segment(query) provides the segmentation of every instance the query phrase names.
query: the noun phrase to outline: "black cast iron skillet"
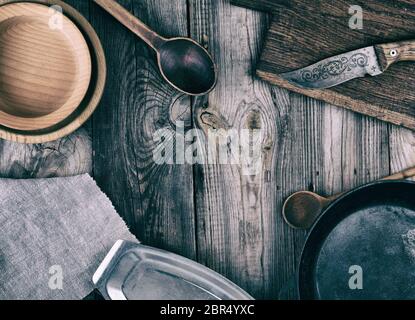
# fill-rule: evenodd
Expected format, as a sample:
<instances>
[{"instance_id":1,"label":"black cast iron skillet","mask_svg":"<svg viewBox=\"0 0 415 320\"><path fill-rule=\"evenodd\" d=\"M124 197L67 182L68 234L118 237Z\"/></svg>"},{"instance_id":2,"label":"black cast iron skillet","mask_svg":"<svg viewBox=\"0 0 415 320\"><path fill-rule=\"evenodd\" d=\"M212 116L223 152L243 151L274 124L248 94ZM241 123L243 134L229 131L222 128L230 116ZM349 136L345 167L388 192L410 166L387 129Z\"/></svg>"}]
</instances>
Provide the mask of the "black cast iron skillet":
<instances>
[{"instance_id":1,"label":"black cast iron skillet","mask_svg":"<svg viewBox=\"0 0 415 320\"><path fill-rule=\"evenodd\" d=\"M302 252L298 273L298 291L300 299L345 299L415 299L415 183L408 181L384 181L373 183L356 189L346 194L329 206L315 223L309 234ZM362 275L362 289L360 289L357 278L358 274ZM356 273L356 266L362 270ZM351 287L348 283L353 276Z\"/></svg>"}]
</instances>

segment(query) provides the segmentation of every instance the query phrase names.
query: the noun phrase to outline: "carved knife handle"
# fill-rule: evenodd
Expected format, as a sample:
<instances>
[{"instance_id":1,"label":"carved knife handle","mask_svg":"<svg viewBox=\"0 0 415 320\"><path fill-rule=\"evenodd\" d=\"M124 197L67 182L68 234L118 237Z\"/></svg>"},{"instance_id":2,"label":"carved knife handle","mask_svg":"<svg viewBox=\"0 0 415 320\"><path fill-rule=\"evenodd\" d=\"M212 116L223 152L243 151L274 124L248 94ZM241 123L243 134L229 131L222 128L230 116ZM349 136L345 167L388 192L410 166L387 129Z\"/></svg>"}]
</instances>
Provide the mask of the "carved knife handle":
<instances>
[{"instance_id":1,"label":"carved knife handle","mask_svg":"<svg viewBox=\"0 0 415 320\"><path fill-rule=\"evenodd\" d=\"M405 41L385 44L377 45L375 47L379 59L380 65L383 71L387 69L390 65L399 61L415 61L415 40L411 40L409 41Z\"/></svg>"}]
</instances>

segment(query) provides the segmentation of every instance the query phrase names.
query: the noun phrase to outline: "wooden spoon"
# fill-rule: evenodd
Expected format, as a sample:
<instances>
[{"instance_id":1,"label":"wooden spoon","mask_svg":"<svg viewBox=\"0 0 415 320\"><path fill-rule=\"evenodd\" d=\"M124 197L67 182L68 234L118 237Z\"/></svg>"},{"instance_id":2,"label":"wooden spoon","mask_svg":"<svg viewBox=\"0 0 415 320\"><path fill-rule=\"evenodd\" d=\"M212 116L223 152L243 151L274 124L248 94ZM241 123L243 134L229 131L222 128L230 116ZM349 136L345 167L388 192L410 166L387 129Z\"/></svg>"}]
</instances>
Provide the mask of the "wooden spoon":
<instances>
[{"instance_id":1,"label":"wooden spoon","mask_svg":"<svg viewBox=\"0 0 415 320\"><path fill-rule=\"evenodd\" d=\"M307 191L300 191L290 196L285 202L282 210L284 219L288 225L296 229L306 229L310 228L325 208L332 202L344 194L344 193L339 194L326 198L319 195L313 192ZM408 178L415 176L415 166L399 173L381 179L381 181L386 180L398 180Z\"/></svg>"},{"instance_id":2,"label":"wooden spoon","mask_svg":"<svg viewBox=\"0 0 415 320\"><path fill-rule=\"evenodd\" d=\"M189 38L180 37L169 39L165 39L153 31L114 0L93 0L121 23L137 35L156 51L160 71L162 75L168 83L178 90L186 94L194 96L204 95L211 91L216 84L217 78L216 67L210 55L201 45Z\"/></svg>"}]
</instances>

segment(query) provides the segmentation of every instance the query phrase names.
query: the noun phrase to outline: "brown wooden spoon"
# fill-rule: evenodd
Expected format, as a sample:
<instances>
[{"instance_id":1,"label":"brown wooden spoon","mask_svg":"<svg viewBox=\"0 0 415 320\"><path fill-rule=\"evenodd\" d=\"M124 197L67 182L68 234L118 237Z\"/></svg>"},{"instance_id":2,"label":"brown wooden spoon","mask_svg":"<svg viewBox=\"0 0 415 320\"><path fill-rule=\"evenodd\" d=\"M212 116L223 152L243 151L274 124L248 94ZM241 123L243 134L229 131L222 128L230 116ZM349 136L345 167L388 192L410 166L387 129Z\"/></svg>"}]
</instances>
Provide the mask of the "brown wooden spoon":
<instances>
[{"instance_id":1,"label":"brown wooden spoon","mask_svg":"<svg viewBox=\"0 0 415 320\"><path fill-rule=\"evenodd\" d=\"M313 192L307 191L301 191L296 193L295 193L285 200L282 211L284 219L288 225L296 229L306 229L310 228L326 207L332 202L345 193L339 194L326 198L319 195ZM408 178L415 176L415 166L399 173L387 177L380 180L398 180Z\"/></svg>"},{"instance_id":2,"label":"brown wooden spoon","mask_svg":"<svg viewBox=\"0 0 415 320\"><path fill-rule=\"evenodd\" d=\"M211 91L215 86L217 81L217 76L216 67L210 54L199 44L193 40L188 38L180 37L168 39L162 37L153 31L114 0L93 0L126 27L132 31L156 51L160 71L162 75L168 83L178 90L186 94L194 96L204 95Z\"/></svg>"}]
</instances>

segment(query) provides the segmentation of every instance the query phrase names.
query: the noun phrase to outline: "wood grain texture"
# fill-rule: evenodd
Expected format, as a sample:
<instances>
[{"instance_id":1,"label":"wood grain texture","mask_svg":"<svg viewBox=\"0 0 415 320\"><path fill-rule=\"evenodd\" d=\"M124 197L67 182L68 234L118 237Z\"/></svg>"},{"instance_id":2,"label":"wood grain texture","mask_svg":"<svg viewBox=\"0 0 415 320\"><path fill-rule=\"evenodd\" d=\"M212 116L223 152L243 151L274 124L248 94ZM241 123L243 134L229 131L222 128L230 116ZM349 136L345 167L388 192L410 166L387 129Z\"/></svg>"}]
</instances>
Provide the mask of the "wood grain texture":
<instances>
[{"instance_id":1,"label":"wood grain texture","mask_svg":"<svg viewBox=\"0 0 415 320\"><path fill-rule=\"evenodd\" d=\"M280 8L286 8L292 6L295 2L292 0L262 0L258 1L246 0L230 0L232 4L238 5L239 6L243 6L254 10L267 11L271 12L276 11Z\"/></svg>"},{"instance_id":2,"label":"wood grain texture","mask_svg":"<svg viewBox=\"0 0 415 320\"><path fill-rule=\"evenodd\" d=\"M297 88L282 80L278 74L304 67L331 56L366 46L412 39L415 29L415 4L410 1L349 1L345 0L327 1L312 1L296 0L291 2L283 1L260 1L251 2L250 6L256 6L260 9L272 10L273 16L272 22L265 45L261 60L258 66L258 75L262 78L278 85L300 93L399 125L415 129L415 97L413 88L415 87L415 64L407 62L395 64L385 73L376 77L369 77L353 80L333 88L324 90L306 90ZM351 5L360 5L363 9L364 26L362 30L348 28L350 18L349 9ZM247 1L233 0L232 3L245 5Z\"/></svg>"},{"instance_id":3,"label":"wood grain texture","mask_svg":"<svg viewBox=\"0 0 415 320\"><path fill-rule=\"evenodd\" d=\"M390 147L390 166L392 172L396 172L405 168L409 167L415 164L415 135L413 131L398 128L392 126L390 130L390 137L389 141ZM415 180L413 177L411 180Z\"/></svg>"},{"instance_id":4,"label":"wood grain texture","mask_svg":"<svg viewBox=\"0 0 415 320\"><path fill-rule=\"evenodd\" d=\"M92 5L92 23L100 36L106 50L109 73L107 88L100 107L94 115L93 125L94 171L96 180L104 192L108 194L118 212L122 215L138 238L146 244L166 249L183 255L190 258L195 258L195 234L192 167L188 165L157 165L153 159L153 152L158 146L159 142L154 141L154 134L160 129L173 130L169 111L172 103L176 100L177 94L162 78L158 71L154 54L148 46L99 7ZM122 5L163 36L187 35L187 9L185 1L156 0L141 1L119 1Z\"/></svg>"},{"instance_id":5,"label":"wood grain texture","mask_svg":"<svg viewBox=\"0 0 415 320\"><path fill-rule=\"evenodd\" d=\"M206 132L210 129L262 129L265 134L259 142L264 160L258 175L245 175L239 165L199 165L195 167L195 191L197 224L198 260L228 277L257 298L276 298L279 289L287 279L283 269L294 259L292 254L287 252L288 246L293 243L293 234L283 224L278 211L279 204L282 200L277 190L276 177L276 161L278 141L277 132L278 116L275 112L273 98L269 86L252 78L253 65L258 57L261 37L266 23L265 17L256 13L230 6L228 1L190 1L191 35L197 40L204 41L216 60L219 70L219 78L217 86L205 103L197 105L197 125ZM291 274L293 270L284 269Z\"/></svg>"},{"instance_id":6,"label":"wood grain texture","mask_svg":"<svg viewBox=\"0 0 415 320\"><path fill-rule=\"evenodd\" d=\"M0 140L0 178L25 179L73 176L86 173L92 174L92 140L85 129L81 129L76 132L62 139L56 141L43 144L22 144Z\"/></svg>"}]
</instances>

